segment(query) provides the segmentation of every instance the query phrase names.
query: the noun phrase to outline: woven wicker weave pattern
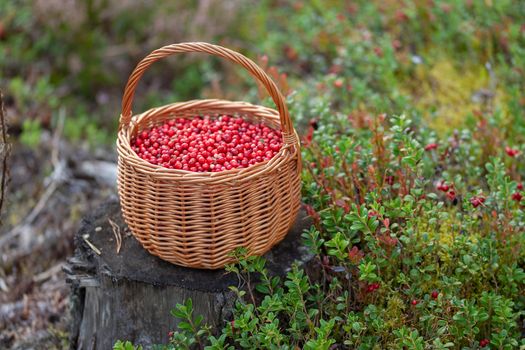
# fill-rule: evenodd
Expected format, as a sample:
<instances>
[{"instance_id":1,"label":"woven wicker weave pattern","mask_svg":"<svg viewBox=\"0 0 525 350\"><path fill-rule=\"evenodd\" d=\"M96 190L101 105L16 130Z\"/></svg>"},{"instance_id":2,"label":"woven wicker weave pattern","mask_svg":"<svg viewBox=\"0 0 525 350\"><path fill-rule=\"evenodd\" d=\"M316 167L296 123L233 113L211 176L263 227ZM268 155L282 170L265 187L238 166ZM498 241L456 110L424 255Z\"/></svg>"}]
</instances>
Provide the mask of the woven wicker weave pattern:
<instances>
[{"instance_id":1,"label":"woven wicker weave pattern","mask_svg":"<svg viewBox=\"0 0 525 350\"><path fill-rule=\"evenodd\" d=\"M153 52L139 63L129 78L124 94L117 142L118 158L118 179L119 193L124 217L133 234L149 252L175 264L191 267L212 269L219 268L232 261L230 254L233 249L242 246L248 248L250 254L261 255L284 238L296 216L300 201L300 149L299 140L291 121L283 97L272 80L252 61L240 54L219 46L203 43L186 43L167 46ZM283 147L273 159L248 167L219 172L193 172L166 168L151 164L138 157L132 150L130 143L131 137L142 130L176 117L191 118L197 115L217 116L222 114L237 115L255 122L261 122L273 128L281 128L283 135ZM146 69L154 62L164 57L180 52L203 52L222 57L241 65L263 84L276 104L278 111L268 108L247 103L218 100L196 100L172 104L149 110L139 115L132 116L131 107L136 86Z\"/></svg>"}]
</instances>

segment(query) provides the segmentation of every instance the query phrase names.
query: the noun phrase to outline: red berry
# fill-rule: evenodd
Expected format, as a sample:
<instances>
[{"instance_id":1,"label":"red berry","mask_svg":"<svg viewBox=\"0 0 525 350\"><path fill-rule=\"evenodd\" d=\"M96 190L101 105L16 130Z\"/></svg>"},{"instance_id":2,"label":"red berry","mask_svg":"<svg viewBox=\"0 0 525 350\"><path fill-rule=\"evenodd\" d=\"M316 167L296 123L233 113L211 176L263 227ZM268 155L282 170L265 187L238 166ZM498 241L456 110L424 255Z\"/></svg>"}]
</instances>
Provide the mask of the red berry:
<instances>
[{"instance_id":1,"label":"red berry","mask_svg":"<svg viewBox=\"0 0 525 350\"><path fill-rule=\"evenodd\" d=\"M490 344L490 340L485 338L485 339L480 340L479 343L480 347L485 347Z\"/></svg>"},{"instance_id":2,"label":"red berry","mask_svg":"<svg viewBox=\"0 0 525 350\"><path fill-rule=\"evenodd\" d=\"M518 202L522 202L521 201L523 197L523 196L520 192L516 192L512 194L512 199Z\"/></svg>"},{"instance_id":3,"label":"red berry","mask_svg":"<svg viewBox=\"0 0 525 350\"><path fill-rule=\"evenodd\" d=\"M514 157L519 154L519 150L511 148L512 147L507 146L505 147L505 151L510 157Z\"/></svg>"},{"instance_id":4,"label":"red berry","mask_svg":"<svg viewBox=\"0 0 525 350\"><path fill-rule=\"evenodd\" d=\"M339 88L341 88L343 85L344 84L342 79L336 79L333 84L334 84L334 87Z\"/></svg>"},{"instance_id":5,"label":"red berry","mask_svg":"<svg viewBox=\"0 0 525 350\"><path fill-rule=\"evenodd\" d=\"M450 187L443 181L439 181L437 185L437 189L441 191L446 192L448 191Z\"/></svg>"},{"instance_id":6,"label":"red berry","mask_svg":"<svg viewBox=\"0 0 525 350\"><path fill-rule=\"evenodd\" d=\"M415 299L411 301L411 303L414 307L415 306L418 304L418 300Z\"/></svg>"},{"instance_id":7,"label":"red berry","mask_svg":"<svg viewBox=\"0 0 525 350\"><path fill-rule=\"evenodd\" d=\"M446 193L448 194L446 194L448 198L452 201L456 198L456 194L455 191L451 190L448 192Z\"/></svg>"},{"instance_id":8,"label":"red berry","mask_svg":"<svg viewBox=\"0 0 525 350\"><path fill-rule=\"evenodd\" d=\"M470 200L471 204L476 208L481 205L485 202L485 198L482 196L473 196Z\"/></svg>"},{"instance_id":9,"label":"red berry","mask_svg":"<svg viewBox=\"0 0 525 350\"><path fill-rule=\"evenodd\" d=\"M210 171L214 172L249 166L261 161L271 159L280 149L282 145L281 133L262 124L249 123L241 119L224 115L217 119L211 119L207 117L196 117L192 119L179 118L167 121L161 125L142 131L131 140L131 147L139 157L153 164L157 164L172 169L178 169L194 171Z\"/></svg>"},{"instance_id":10,"label":"red berry","mask_svg":"<svg viewBox=\"0 0 525 350\"><path fill-rule=\"evenodd\" d=\"M426 150L424 151L429 151L437 148L438 146L438 144L436 143L431 143L427 145L426 145L424 149Z\"/></svg>"},{"instance_id":11,"label":"red berry","mask_svg":"<svg viewBox=\"0 0 525 350\"><path fill-rule=\"evenodd\" d=\"M439 295L440 294L436 291L434 291L431 293L431 297L434 299L437 299Z\"/></svg>"},{"instance_id":12,"label":"red berry","mask_svg":"<svg viewBox=\"0 0 525 350\"><path fill-rule=\"evenodd\" d=\"M372 283L367 286L367 292L370 293L371 293L380 288L380 287L379 283Z\"/></svg>"},{"instance_id":13,"label":"red berry","mask_svg":"<svg viewBox=\"0 0 525 350\"><path fill-rule=\"evenodd\" d=\"M517 184L517 189L519 190L523 190L524 188L523 182L522 184L521 182Z\"/></svg>"}]
</instances>

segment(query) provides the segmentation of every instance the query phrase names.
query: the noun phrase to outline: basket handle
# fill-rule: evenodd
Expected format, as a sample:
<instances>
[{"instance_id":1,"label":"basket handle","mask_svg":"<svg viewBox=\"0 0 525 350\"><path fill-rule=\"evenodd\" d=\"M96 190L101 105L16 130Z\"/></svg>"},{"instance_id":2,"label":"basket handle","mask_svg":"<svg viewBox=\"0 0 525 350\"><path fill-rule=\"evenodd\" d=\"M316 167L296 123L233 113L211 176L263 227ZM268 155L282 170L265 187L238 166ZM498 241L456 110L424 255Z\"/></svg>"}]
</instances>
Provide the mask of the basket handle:
<instances>
[{"instance_id":1,"label":"basket handle","mask_svg":"<svg viewBox=\"0 0 525 350\"><path fill-rule=\"evenodd\" d=\"M194 52L206 53L227 59L242 66L256 79L263 84L276 105L279 113L281 128L284 134L293 134L293 126L285 101L284 97L270 77L256 64L252 60L237 52L220 46L202 42L188 42L165 46L152 52L141 61L135 68L129 78L125 88L122 103L122 109L119 122L119 130L124 126L128 126L132 117L132 113L131 108L134 98L136 87L145 71L155 62L163 58L177 53Z\"/></svg>"}]
</instances>

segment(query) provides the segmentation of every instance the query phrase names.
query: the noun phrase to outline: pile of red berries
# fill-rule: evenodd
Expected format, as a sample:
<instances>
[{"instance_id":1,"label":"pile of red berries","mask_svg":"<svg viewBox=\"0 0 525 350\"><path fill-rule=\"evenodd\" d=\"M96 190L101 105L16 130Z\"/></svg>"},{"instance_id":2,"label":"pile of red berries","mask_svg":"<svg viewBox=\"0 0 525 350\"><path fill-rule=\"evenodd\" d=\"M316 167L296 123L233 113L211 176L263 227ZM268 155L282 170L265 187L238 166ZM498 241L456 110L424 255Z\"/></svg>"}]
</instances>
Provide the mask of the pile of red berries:
<instances>
[{"instance_id":1,"label":"pile of red berries","mask_svg":"<svg viewBox=\"0 0 525 350\"><path fill-rule=\"evenodd\" d=\"M238 168L245 168L251 165L271 159L278 153L282 145L282 139L281 132L261 124L254 124L240 118L223 115L215 120L209 117L181 118L170 120L159 126L141 132L130 140L132 148L139 157L153 164L172 169L179 169L196 172L216 172Z\"/></svg>"}]
</instances>

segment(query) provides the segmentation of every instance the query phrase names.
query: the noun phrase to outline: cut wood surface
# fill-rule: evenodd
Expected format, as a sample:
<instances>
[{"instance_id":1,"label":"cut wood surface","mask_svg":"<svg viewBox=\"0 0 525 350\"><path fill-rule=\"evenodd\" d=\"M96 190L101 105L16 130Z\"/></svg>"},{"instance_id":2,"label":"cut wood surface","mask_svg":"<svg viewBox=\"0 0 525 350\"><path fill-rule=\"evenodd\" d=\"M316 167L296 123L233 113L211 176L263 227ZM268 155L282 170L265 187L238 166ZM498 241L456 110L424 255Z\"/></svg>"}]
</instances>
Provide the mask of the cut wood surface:
<instances>
[{"instance_id":1,"label":"cut wood surface","mask_svg":"<svg viewBox=\"0 0 525 350\"><path fill-rule=\"evenodd\" d=\"M178 321L169 314L177 303L182 303L188 298L192 298L195 315L201 314L209 325L218 329L231 315L234 297L228 287L238 284L237 277L222 270L206 270L186 268L171 264L149 254L131 235L122 218L118 201L112 200L103 205L91 216L85 219L80 230L75 237L76 249L75 254L64 268L72 288L71 302L72 306L71 344L74 349L110 349L117 339L130 340L147 348L151 345L168 341L168 332L175 329ZM267 266L271 274L283 276L289 270L296 259L305 266L313 258L306 247L300 245L300 234L311 224L302 211L296 222L285 239L266 254Z\"/></svg>"}]
</instances>

